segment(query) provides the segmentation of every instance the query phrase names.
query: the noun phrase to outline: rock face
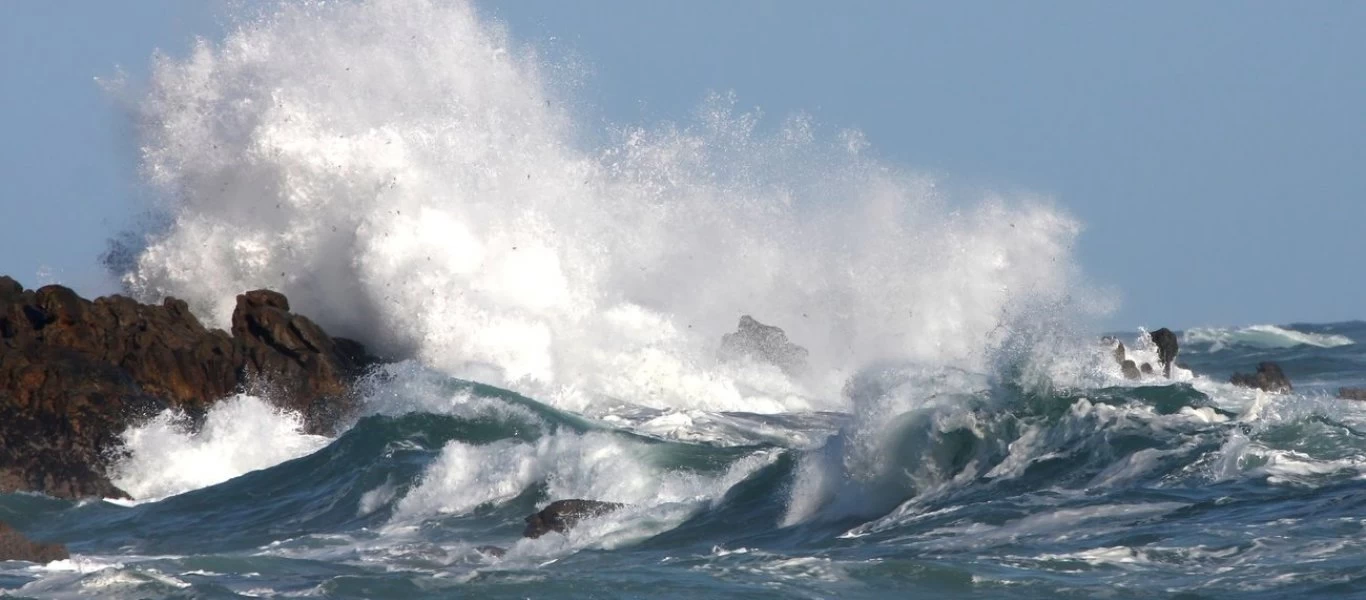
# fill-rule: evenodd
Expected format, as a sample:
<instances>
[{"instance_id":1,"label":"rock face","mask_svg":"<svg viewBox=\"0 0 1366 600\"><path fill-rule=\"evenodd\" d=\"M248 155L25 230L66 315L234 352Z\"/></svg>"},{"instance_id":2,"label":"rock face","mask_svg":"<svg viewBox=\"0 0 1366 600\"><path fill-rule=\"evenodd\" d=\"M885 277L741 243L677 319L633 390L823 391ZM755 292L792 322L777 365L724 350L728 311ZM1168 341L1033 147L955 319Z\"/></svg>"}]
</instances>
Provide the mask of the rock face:
<instances>
[{"instance_id":1,"label":"rock face","mask_svg":"<svg viewBox=\"0 0 1366 600\"><path fill-rule=\"evenodd\" d=\"M1163 373L1165 377L1171 378L1171 366L1179 351L1179 345L1177 337L1172 331L1165 327L1150 333L1150 338L1158 348L1159 360L1163 367Z\"/></svg>"},{"instance_id":2,"label":"rock face","mask_svg":"<svg viewBox=\"0 0 1366 600\"><path fill-rule=\"evenodd\" d=\"M529 538L537 538L551 532L563 533L583 519L602 515L624 507L618 503L576 499L556 500L544 509L525 518L526 526L522 536Z\"/></svg>"},{"instance_id":3,"label":"rock face","mask_svg":"<svg viewBox=\"0 0 1366 600\"><path fill-rule=\"evenodd\" d=\"M0 521L0 561L11 560L19 560L45 564L52 561L68 559L69 555L64 545L52 543L40 543L32 541L6 523Z\"/></svg>"},{"instance_id":4,"label":"rock face","mask_svg":"<svg viewBox=\"0 0 1366 600\"><path fill-rule=\"evenodd\" d=\"M28 290L9 277L0 277L0 491L37 491L60 497L125 496L103 476L104 466L120 444L119 434L130 424L171 407L197 418L213 403L238 391L257 393L304 415L310 431L328 431L351 404L348 383L374 361L357 342L329 337L307 318L291 314L285 296L262 289L238 296L231 334L205 328L190 312L185 302L167 297L161 305L142 304L118 295L87 301L61 285Z\"/></svg>"},{"instance_id":5,"label":"rock face","mask_svg":"<svg viewBox=\"0 0 1366 600\"><path fill-rule=\"evenodd\" d=\"M740 318L737 331L723 336L719 352L720 357L725 360L733 360L748 357L775 365L791 376L806 370L808 353L806 349L789 341L784 331L778 327L762 324L747 314Z\"/></svg>"},{"instance_id":6,"label":"rock face","mask_svg":"<svg viewBox=\"0 0 1366 600\"><path fill-rule=\"evenodd\" d=\"M1366 401L1366 388L1355 388L1343 387L1339 389L1337 397L1340 399L1356 400L1361 401Z\"/></svg>"},{"instance_id":7,"label":"rock face","mask_svg":"<svg viewBox=\"0 0 1366 600\"><path fill-rule=\"evenodd\" d=\"M1265 391L1280 393L1288 392L1293 389L1290 381L1282 371L1278 364L1271 362L1262 362L1257 367L1255 374L1234 374L1229 381L1233 384L1241 387L1256 388Z\"/></svg>"}]
</instances>

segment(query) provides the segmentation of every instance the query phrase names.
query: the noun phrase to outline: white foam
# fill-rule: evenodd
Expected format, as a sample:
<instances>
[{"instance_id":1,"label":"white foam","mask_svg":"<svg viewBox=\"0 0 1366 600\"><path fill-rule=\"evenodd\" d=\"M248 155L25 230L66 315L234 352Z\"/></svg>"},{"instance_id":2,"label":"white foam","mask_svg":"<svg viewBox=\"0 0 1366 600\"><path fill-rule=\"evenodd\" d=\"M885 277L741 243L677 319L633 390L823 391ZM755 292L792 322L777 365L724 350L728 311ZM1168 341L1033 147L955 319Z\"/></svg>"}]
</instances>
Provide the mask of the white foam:
<instances>
[{"instance_id":1,"label":"white foam","mask_svg":"<svg viewBox=\"0 0 1366 600\"><path fill-rule=\"evenodd\" d=\"M130 428L123 434L124 447L129 454L111 467L111 480L135 499L141 501L159 499L223 482L251 471L266 468L314 452L328 443L328 438L302 433L302 418L297 414L279 409L254 396L239 395L219 402L210 409L200 430L190 431L183 416L168 410L145 424Z\"/></svg>"},{"instance_id":2,"label":"white foam","mask_svg":"<svg viewBox=\"0 0 1366 600\"><path fill-rule=\"evenodd\" d=\"M581 126L550 86L546 64L462 2L394 1L283 4L259 19L240 23L221 43L202 41L187 58L157 57L139 117L143 168L171 224L138 253L122 280L141 299L182 296L208 324L226 325L236 293L259 287L274 287L336 334L357 337L389 355L414 357L442 371L519 389L563 408L581 410L606 399L663 408L764 412L847 408L838 391L849 373L872 361L891 358L988 370L993 349L1030 326L1026 315L1065 313L1093 296L1076 285L1071 250L1079 225L1041 198L991 195L951 199L932 179L869 159L857 133L820 137L810 119L797 115L772 128L725 96L712 97L689 123L612 129L602 147L580 148ZM785 329L792 340L809 348L812 373L792 380L766 365L716 365L717 342L746 312Z\"/></svg>"},{"instance_id":3,"label":"white foam","mask_svg":"<svg viewBox=\"0 0 1366 600\"><path fill-rule=\"evenodd\" d=\"M550 499L572 498L607 501L647 507L683 503L694 503L717 498L751 472L775 458L770 452L759 452L749 459L738 461L727 473L717 476L704 476L684 471L667 471L650 465L643 456L648 448L638 442L625 441L619 436L601 431L583 434L559 433L543 437L533 443L505 439L484 446L451 441L425 472L420 483L398 502L393 522L402 523L442 514L464 514L483 504L508 501L534 485L545 482Z\"/></svg>"},{"instance_id":4,"label":"white foam","mask_svg":"<svg viewBox=\"0 0 1366 600\"><path fill-rule=\"evenodd\" d=\"M1263 324L1239 328L1194 328L1183 333L1182 338L1182 345L1210 344L1209 352L1216 352L1235 345L1259 348L1286 348L1298 345L1307 345L1324 348L1328 348L1349 345L1356 342L1346 336L1338 334L1303 332L1274 325Z\"/></svg>"}]
</instances>

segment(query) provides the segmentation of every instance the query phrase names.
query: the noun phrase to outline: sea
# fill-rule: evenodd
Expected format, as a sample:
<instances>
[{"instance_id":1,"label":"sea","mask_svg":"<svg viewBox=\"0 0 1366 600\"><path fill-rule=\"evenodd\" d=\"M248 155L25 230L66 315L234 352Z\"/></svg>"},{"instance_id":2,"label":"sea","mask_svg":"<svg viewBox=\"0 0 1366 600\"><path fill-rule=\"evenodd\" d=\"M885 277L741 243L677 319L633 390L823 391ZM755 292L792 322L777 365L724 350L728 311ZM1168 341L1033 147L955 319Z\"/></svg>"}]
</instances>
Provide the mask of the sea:
<instances>
[{"instance_id":1,"label":"sea","mask_svg":"<svg viewBox=\"0 0 1366 600\"><path fill-rule=\"evenodd\" d=\"M200 423L170 411L128 429L110 476L132 499L61 500L34 494L0 494L0 518L38 540L67 543L72 558L47 564L0 562L0 590L19 598L1205 598L1366 597L1366 403L1336 399L1338 387L1366 385L1366 322L1187 327L1172 375L1124 379L1101 327L1121 299L1100 274L1082 272L1074 248L1085 226L1045 196L971 190L881 158L859 131L831 129L802 114L774 120L716 93L683 122L614 124L583 117L583 65L537 51L465 1L394 0L280 3L240 14L221 38L200 40L185 56L154 54L147 82L105 81L114 97L127 101L149 205L103 257L125 293L145 301L182 297L207 326L227 327L237 293L266 286L287 294L295 311L391 360L359 382L360 411L333 436L311 435L267 397L240 395L219 401ZM804 366L780 368L758 356L722 356L719 342L747 314L807 349ZM557 499L607 500L623 507L536 539L523 538L524 518ZM1285 395L1232 387L1228 378L1274 360L1295 384ZM1157 362L1145 329L1112 332L1137 362Z\"/></svg>"}]
</instances>

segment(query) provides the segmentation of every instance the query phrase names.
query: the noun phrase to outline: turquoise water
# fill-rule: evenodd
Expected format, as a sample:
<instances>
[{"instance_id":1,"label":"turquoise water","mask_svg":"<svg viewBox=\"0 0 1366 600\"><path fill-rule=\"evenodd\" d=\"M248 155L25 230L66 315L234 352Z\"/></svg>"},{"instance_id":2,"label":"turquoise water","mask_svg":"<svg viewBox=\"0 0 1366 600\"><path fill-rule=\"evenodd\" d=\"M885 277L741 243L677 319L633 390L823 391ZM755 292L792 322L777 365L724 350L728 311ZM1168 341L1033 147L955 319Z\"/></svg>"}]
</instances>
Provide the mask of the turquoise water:
<instances>
[{"instance_id":1,"label":"turquoise water","mask_svg":"<svg viewBox=\"0 0 1366 600\"><path fill-rule=\"evenodd\" d=\"M649 433L640 425L659 415L635 415L630 422L576 416L501 389L450 379L408 364L373 385L371 403L386 404L316 451L171 497L130 506L101 501L76 503L23 494L0 496L0 516L37 538L67 542L74 559L45 566L4 563L0 584L17 597L206 598L279 597L378 598L624 598L645 597L1264 598L1366 594L1363 516L1366 511L1366 409L1329 396L1337 386L1364 384L1361 345L1328 339L1329 347L1236 337L1215 347L1187 332L1180 361L1198 374L1185 380L1039 391L1006 376L983 377L982 386L895 416L878 444L879 467L870 472L856 468L858 415L850 413L694 414L691 436ZM623 510L537 540L520 539L524 515L569 492L631 504ZM1218 382L1265 359L1279 361L1298 389L1280 397L1233 389ZM847 392L928 389L931 381L888 367ZM1366 323L1293 326L1298 331L1366 340ZM502 558L478 549L490 545L508 549Z\"/></svg>"}]
</instances>

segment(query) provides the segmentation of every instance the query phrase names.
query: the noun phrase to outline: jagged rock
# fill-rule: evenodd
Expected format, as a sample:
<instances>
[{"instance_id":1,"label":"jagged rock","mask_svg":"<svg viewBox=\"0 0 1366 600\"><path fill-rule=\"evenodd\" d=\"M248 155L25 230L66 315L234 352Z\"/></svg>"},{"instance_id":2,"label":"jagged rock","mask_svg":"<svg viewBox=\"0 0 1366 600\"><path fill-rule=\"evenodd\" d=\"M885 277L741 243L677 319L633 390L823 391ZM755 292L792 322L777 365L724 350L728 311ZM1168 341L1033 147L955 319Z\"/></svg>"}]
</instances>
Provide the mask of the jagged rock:
<instances>
[{"instance_id":1,"label":"jagged rock","mask_svg":"<svg viewBox=\"0 0 1366 600\"><path fill-rule=\"evenodd\" d=\"M745 357L768 362L777 366L790 376L806 370L808 353L806 349L789 341L784 331L779 327L762 324L747 314L740 318L737 331L723 336L718 355L724 360L734 360Z\"/></svg>"},{"instance_id":2,"label":"jagged rock","mask_svg":"<svg viewBox=\"0 0 1366 600\"><path fill-rule=\"evenodd\" d=\"M577 499L567 499L552 502L544 509L525 518L526 526L522 536L529 538L536 538L551 532L565 532L583 519L599 516L624 507L619 503Z\"/></svg>"},{"instance_id":3,"label":"jagged rock","mask_svg":"<svg viewBox=\"0 0 1366 600\"><path fill-rule=\"evenodd\" d=\"M1124 360L1121 366L1121 368L1123 375L1126 379L1140 379L1140 371L1133 360Z\"/></svg>"},{"instance_id":4,"label":"jagged rock","mask_svg":"<svg viewBox=\"0 0 1366 600\"><path fill-rule=\"evenodd\" d=\"M117 295L87 301L65 287L53 285L28 291L12 278L0 276L0 491L37 491L60 497L125 497L103 474L107 462L120 445L119 435L127 426L167 408L177 408L196 418L203 415L212 403L240 391L250 391L303 414L310 432L330 431L351 403L348 384L374 361L359 343L328 336L307 318L289 313L287 299L275 292L260 290L239 295L231 333L204 328L181 299L167 298L159 305L145 304Z\"/></svg>"},{"instance_id":5,"label":"jagged rock","mask_svg":"<svg viewBox=\"0 0 1366 600\"><path fill-rule=\"evenodd\" d=\"M64 545L55 543L41 543L30 540L25 536L6 523L0 521L0 561L15 560L26 561L43 564L58 560L64 560L69 558L68 552Z\"/></svg>"},{"instance_id":6,"label":"jagged rock","mask_svg":"<svg viewBox=\"0 0 1366 600\"><path fill-rule=\"evenodd\" d=\"M1171 378L1171 366L1179 351L1179 345L1177 337L1172 331L1164 327L1150 333L1150 338L1158 348L1159 360L1163 367L1163 373L1165 377Z\"/></svg>"},{"instance_id":7,"label":"jagged rock","mask_svg":"<svg viewBox=\"0 0 1366 600\"><path fill-rule=\"evenodd\" d=\"M1344 387L1339 388L1337 397L1340 399L1366 401L1366 388L1357 388Z\"/></svg>"},{"instance_id":8,"label":"jagged rock","mask_svg":"<svg viewBox=\"0 0 1366 600\"><path fill-rule=\"evenodd\" d=\"M1277 363L1271 362L1262 362L1257 367L1255 374L1234 374L1229 381L1236 386L1260 389L1264 391L1281 393L1288 392L1293 389L1290 381L1285 375Z\"/></svg>"}]
</instances>

